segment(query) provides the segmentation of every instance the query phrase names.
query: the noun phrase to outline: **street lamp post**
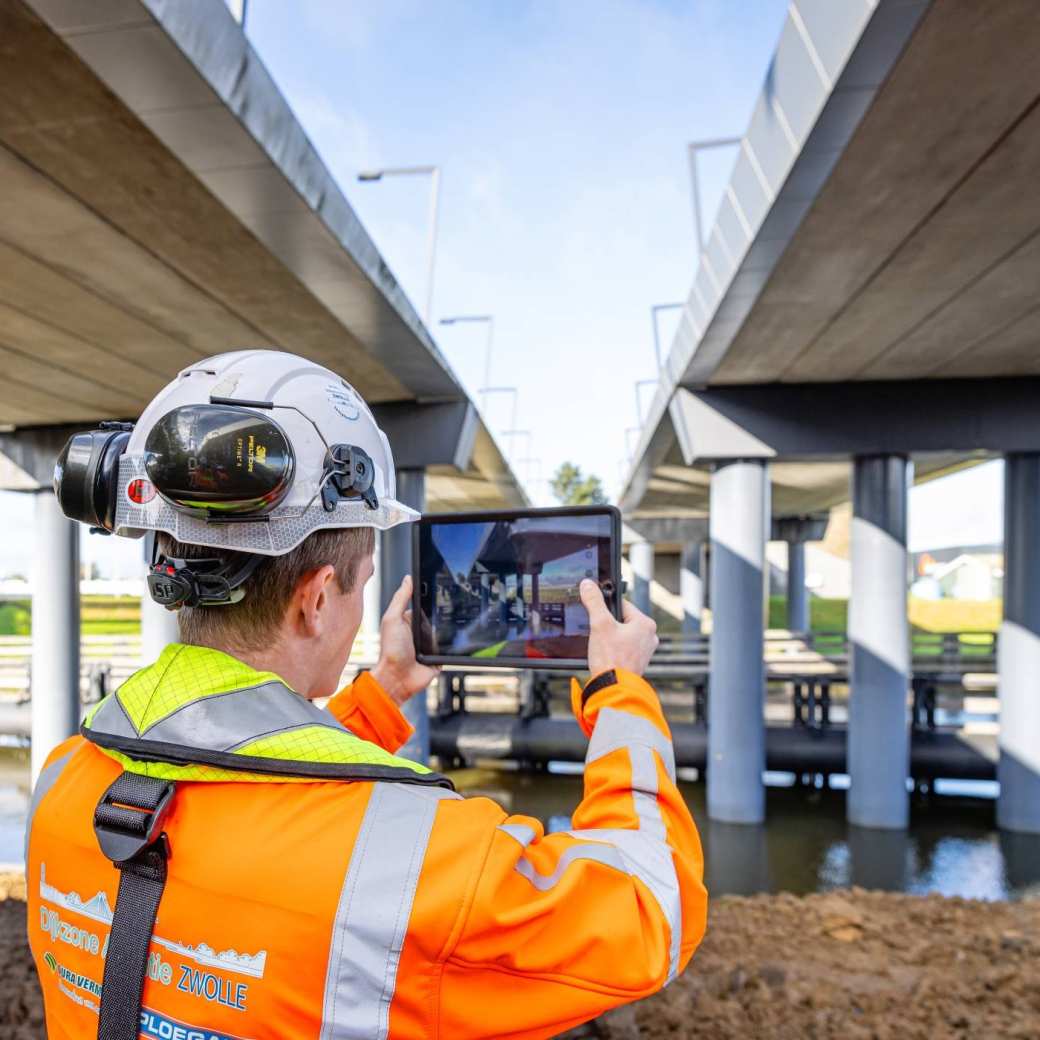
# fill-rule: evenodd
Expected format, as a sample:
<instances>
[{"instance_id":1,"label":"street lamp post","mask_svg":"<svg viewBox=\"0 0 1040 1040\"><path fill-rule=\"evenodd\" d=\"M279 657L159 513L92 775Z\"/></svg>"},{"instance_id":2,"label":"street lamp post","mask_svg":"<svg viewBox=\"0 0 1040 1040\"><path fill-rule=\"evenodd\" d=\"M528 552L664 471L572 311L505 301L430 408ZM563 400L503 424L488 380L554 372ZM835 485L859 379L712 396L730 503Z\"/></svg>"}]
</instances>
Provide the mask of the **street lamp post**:
<instances>
[{"instance_id":1,"label":"street lamp post","mask_svg":"<svg viewBox=\"0 0 1040 1040\"><path fill-rule=\"evenodd\" d=\"M634 432L638 437L642 432L642 426L633 426L626 428L624 432L626 456L630 464L634 456L634 450L631 446L631 436Z\"/></svg>"},{"instance_id":2,"label":"street lamp post","mask_svg":"<svg viewBox=\"0 0 1040 1040\"><path fill-rule=\"evenodd\" d=\"M485 354L484 377L483 386L477 391L482 394L491 390L490 380L491 362L493 345L494 319L492 315L461 315L441 319L439 324L450 325L462 323L482 323L487 325L487 334Z\"/></svg>"},{"instance_id":3,"label":"street lamp post","mask_svg":"<svg viewBox=\"0 0 1040 1040\"><path fill-rule=\"evenodd\" d=\"M683 308L684 303L667 303L665 304L658 304L650 306L651 315L656 366L657 372L660 373L662 366L662 362L658 322L658 315L663 311Z\"/></svg>"},{"instance_id":4,"label":"street lamp post","mask_svg":"<svg viewBox=\"0 0 1040 1040\"><path fill-rule=\"evenodd\" d=\"M526 438L527 450L529 455L531 451L531 442L532 434L530 430L514 429L516 428L502 431L502 437L510 437L510 452L512 455L514 441L513 438L519 436Z\"/></svg>"},{"instance_id":5,"label":"street lamp post","mask_svg":"<svg viewBox=\"0 0 1040 1040\"><path fill-rule=\"evenodd\" d=\"M428 232L427 291L424 319L427 325L431 324L436 249L438 226L440 183L440 168L432 165L386 168L359 172L357 180L363 183L381 181L384 177L395 176L429 175L431 179Z\"/></svg>"},{"instance_id":6,"label":"street lamp post","mask_svg":"<svg viewBox=\"0 0 1040 1040\"><path fill-rule=\"evenodd\" d=\"M635 391L637 410L637 421L641 429L644 421L642 410L642 400L641 389L645 386L654 386L658 384L658 379L644 379L635 382Z\"/></svg>"},{"instance_id":7,"label":"street lamp post","mask_svg":"<svg viewBox=\"0 0 1040 1040\"><path fill-rule=\"evenodd\" d=\"M496 386L494 387L483 387L479 391L482 397L482 404L485 415L485 422L489 419L488 412L487 397L493 394L508 394L512 395L512 402L510 428L515 428L517 420L518 398L518 391L516 387L502 386Z\"/></svg>"},{"instance_id":8,"label":"street lamp post","mask_svg":"<svg viewBox=\"0 0 1040 1040\"><path fill-rule=\"evenodd\" d=\"M691 180L691 188L694 218L698 252L704 248L705 244L703 232L699 185L698 162L698 157L701 152L718 148L739 145L743 139L739 137L729 137L690 142L687 146Z\"/></svg>"}]
</instances>

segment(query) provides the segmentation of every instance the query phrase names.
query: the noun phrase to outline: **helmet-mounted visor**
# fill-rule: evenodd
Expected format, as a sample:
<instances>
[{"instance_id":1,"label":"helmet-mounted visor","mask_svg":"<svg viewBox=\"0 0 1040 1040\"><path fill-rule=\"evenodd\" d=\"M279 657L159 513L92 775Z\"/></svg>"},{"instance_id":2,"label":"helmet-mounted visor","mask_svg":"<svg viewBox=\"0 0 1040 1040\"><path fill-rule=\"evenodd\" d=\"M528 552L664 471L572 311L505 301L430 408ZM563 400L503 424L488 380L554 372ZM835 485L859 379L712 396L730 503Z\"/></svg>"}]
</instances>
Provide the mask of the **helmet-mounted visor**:
<instances>
[{"instance_id":1,"label":"helmet-mounted visor","mask_svg":"<svg viewBox=\"0 0 1040 1040\"><path fill-rule=\"evenodd\" d=\"M144 457L146 473L160 495L177 509L204 513L215 520L262 516L270 512L283 500L291 487L295 466L294 452L285 432L272 418L247 408L212 404L191 404L172 409L155 424L146 439Z\"/></svg>"}]
</instances>

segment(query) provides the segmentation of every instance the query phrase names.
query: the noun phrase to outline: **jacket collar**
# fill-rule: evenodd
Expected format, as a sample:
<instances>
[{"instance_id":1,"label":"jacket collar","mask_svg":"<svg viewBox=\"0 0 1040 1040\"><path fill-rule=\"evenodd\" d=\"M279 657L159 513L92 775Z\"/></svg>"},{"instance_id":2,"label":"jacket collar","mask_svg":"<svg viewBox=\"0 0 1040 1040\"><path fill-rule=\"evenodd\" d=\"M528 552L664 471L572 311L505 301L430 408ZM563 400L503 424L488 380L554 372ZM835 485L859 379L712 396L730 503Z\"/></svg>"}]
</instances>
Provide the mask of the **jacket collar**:
<instances>
[{"instance_id":1,"label":"jacket collar","mask_svg":"<svg viewBox=\"0 0 1040 1040\"><path fill-rule=\"evenodd\" d=\"M241 780L406 779L412 782L448 783L425 767L396 756L350 732L333 717L291 690L275 673L256 670L227 654L208 648L171 643L155 663L136 672L119 689L94 708L83 724L82 734L129 770L163 779L211 781Z\"/></svg>"}]
</instances>

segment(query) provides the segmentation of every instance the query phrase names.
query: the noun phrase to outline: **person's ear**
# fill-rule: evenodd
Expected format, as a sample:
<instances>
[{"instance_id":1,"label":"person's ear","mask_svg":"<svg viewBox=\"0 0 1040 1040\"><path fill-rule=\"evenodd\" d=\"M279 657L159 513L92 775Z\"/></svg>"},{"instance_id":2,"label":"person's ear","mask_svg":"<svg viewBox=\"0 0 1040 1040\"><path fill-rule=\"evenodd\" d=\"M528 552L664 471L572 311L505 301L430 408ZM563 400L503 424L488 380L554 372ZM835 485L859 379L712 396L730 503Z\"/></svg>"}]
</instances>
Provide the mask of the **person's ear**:
<instances>
[{"instance_id":1,"label":"person's ear","mask_svg":"<svg viewBox=\"0 0 1040 1040\"><path fill-rule=\"evenodd\" d=\"M332 591L331 582L335 581L335 568L329 563L301 577L294 597L297 607L297 619L303 634L309 637L316 637L322 634L324 614Z\"/></svg>"}]
</instances>

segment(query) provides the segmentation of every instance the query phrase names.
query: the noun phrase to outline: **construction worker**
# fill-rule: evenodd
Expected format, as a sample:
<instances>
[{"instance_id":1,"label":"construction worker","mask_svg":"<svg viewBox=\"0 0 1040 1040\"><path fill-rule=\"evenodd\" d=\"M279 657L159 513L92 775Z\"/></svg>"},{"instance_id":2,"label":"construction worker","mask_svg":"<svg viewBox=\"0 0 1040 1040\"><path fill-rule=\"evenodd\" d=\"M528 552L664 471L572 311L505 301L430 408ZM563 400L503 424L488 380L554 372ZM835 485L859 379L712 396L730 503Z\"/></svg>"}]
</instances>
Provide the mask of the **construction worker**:
<instances>
[{"instance_id":1,"label":"construction worker","mask_svg":"<svg viewBox=\"0 0 1040 1040\"><path fill-rule=\"evenodd\" d=\"M188 368L157 396L133 430L116 424L73 438L57 464L56 488L66 513L121 535L156 534L148 583L153 599L179 609L180 639L92 710L80 731L51 753L35 787L26 848L30 942L43 989L49 1040L172 1040L547 1037L659 989L684 969L705 928L706 899L697 831L675 783L672 741L657 696L640 676L657 644L654 623L629 605L618 623L592 581L580 587L590 618L589 683L572 683L572 710L589 739L584 797L567 832L547 835L534 817L508 815L489 798L461 799L445 777L394 754L411 733L399 707L435 676L416 661L408 617L410 580L397 589L382 621L380 662L320 708L311 701L334 693L361 620L363 587L373 570L374 531L416 518L394 495L394 466L388 443L358 393L330 371L291 355L257 350L221 355Z\"/></svg>"}]
</instances>

